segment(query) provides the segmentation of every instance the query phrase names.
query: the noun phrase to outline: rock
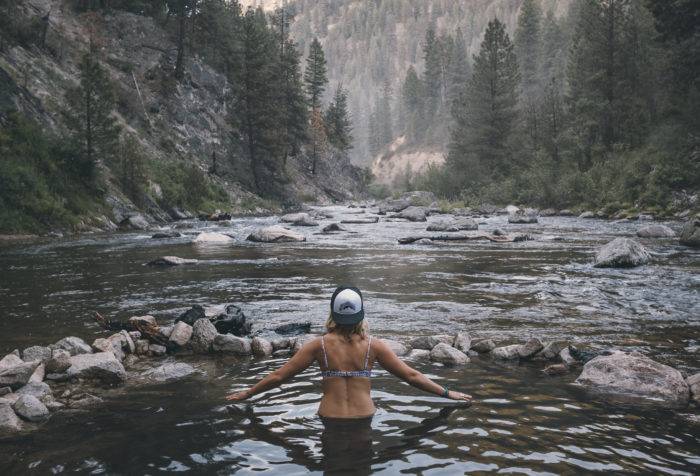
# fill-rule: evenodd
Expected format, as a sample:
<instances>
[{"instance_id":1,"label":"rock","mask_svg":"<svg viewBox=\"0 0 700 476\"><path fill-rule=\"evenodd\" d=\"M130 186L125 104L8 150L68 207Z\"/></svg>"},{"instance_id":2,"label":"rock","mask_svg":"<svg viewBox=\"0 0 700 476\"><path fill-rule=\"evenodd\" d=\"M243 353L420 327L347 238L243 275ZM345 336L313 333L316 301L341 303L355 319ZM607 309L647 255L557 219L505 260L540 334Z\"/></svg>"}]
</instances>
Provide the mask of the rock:
<instances>
[{"instance_id":1,"label":"rock","mask_svg":"<svg viewBox=\"0 0 700 476\"><path fill-rule=\"evenodd\" d=\"M369 217L371 218L361 219L351 219L341 220L340 224L373 224L378 223L379 219L378 217Z\"/></svg>"},{"instance_id":2,"label":"rock","mask_svg":"<svg viewBox=\"0 0 700 476\"><path fill-rule=\"evenodd\" d=\"M383 215L392 212L396 213L401 211L411 206L411 202L406 199L399 199L397 200L388 200L383 202L379 204L378 209L378 214Z\"/></svg>"},{"instance_id":3,"label":"rock","mask_svg":"<svg viewBox=\"0 0 700 476\"><path fill-rule=\"evenodd\" d=\"M14 390L16 390L28 383L35 370L41 364L37 361L32 362L23 362L10 367L6 367L0 368L0 387L8 386Z\"/></svg>"},{"instance_id":4,"label":"rock","mask_svg":"<svg viewBox=\"0 0 700 476\"><path fill-rule=\"evenodd\" d=\"M148 353L149 349L150 343L148 340L144 339L139 339L135 342L135 346L136 348L135 353L138 355L145 355Z\"/></svg>"},{"instance_id":5,"label":"rock","mask_svg":"<svg viewBox=\"0 0 700 476\"><path fill-rule=\"evenodd\" d=\"M276 225L255 229L247 238L248 241L267 243L294 242L302 242L306 241L306 237L303 235L278 225Z\"/></svg>"},{"instance_id":6,"label":"rock","mask_svg":"<svg viewBox=\"0 0 700 476\"><path fill-rule=\"evenodd\" d=\"M88 379L95 379L108 384L120 384L125 382L126 378L126 372L120 361L110 352L101 352L93 354L81 354L70 357L71 366L67 371L68 376Z\"/></svg>"},{"instance_id":7,"label":"rock","mask_svg":"<svg viewBox=\"0 0 700 476\"><path fill-rule=\"evenodd\" d=\"M683 227L680 233L679 242L683 245L691 247L700 247L700 219L695 218L688 221Z\"/></svg>"},{"instance_id":8,"label":"rock","mask_svg":"<svg viewBox=\"0 0 700 476\"><path fill-rule=\"evenodd\" d=\"M430 358L432 361L439 362L450 365L463 365L469 362L468 356L462 352L447 344L441 342L432 349L430 353Z\"/></svg>"},{"instance_id":9,"label":"rock","mask_svg":"<svg viewBox=\"0 0 700 476\"><path fill-rule=\"evenodd\" d=\"M134 354L131 354L127 355L122 363L123 364L125 368L130 368L134 366L139 360L139 357Z\"/></svg>"},{"instance_id":10,"label":"rock","mask_svg":"<svg viewBox=\"0 0 700 476\"><path fill-rule=\"evenodd\" d=\"M521 345L518 350L519 357L526 360L531 358L543 349L543 346L540 340L536 338L530 338L526 343Z\"/></svg>"},{"instance_id":11,"label":"rock","mask_svg":"<svg viewBox=\"0 0 700 476\"><path fill-rule=\"evenodd\" d=\"M44 363L40 363L30 377L28 383L42 383L45 377L45 365Z\"/></svg>"},{"instance_id":12,"label":"rock","mask_svg":"<svg viewBox=\"0 0 700 476\"><path fill-rule=\"evenodd\" d=\"M637 231L637 236L644 238L671 238L675 237L675 233L672 229L667 226L659 224L649 225L640 228Z\"/></svg>"},{"instance_id":13,"label":"rock","mask_svg":"<svg viewBox=\"0 0 700 476\"><path fill-rule=\"evenodd\" d=\"M207 216L204 216L203 219L207 221L211 221L215 222L222 221L228 221L232 219L232 215L229 213L218 210L213 213Z\"/></svg>"},{"instance_id":14,"label":"rock","mask_svg":"<svg viewBox=\"0 0 700 476\"><path fill-rule=\"evenodd\" d=\"M198 259L187 259L174 256L164 256L153 260L147 263L148 266L177 266L190 264L194 264L198 263Z\"/></svg>"},{"instance_id":15,"label":"rock","mask_svg":"<svg viewBox=\"0 0 700 476\"><path fill-rule=\"evenodd\" d=\"M518 207L514 205L509 205L504 208L503 212L508 215L517 213L521 211L522 210Z\"/></svg>"},{"instance_id":16,"label":"rock","mask_svg":"<svg viewBox=\"0 0 700 476\"><path fill-rule=\"evenodd\" d=\"M47 374L58 374L66 372L71 365L70 360L71 356L69 352L63 349L54 349L52 352L52 357L47 361L45 365L45 369Z\"/></svg>"},{"instance_id":17,"label":"rock","mask_svg":"<svg viewBox=\"0 0 700 476\"><path fill-rule=\"evenodd\" d=\"M410 191L402 194L400 198L401 200L409 202L410 205L421 206L427 206L437 201L437 199L434 193L429 191Z\"/></svg>"},{"instance_id":18,"label":"rock","mask_svg":"<svg viewBox=\"0 0 700 476\"><path fill-rule=\"evenodd\" d=\"M504 230L497 228L492 231L492 234L495 236L506 236L507 234Z\"/></svg>"},{"instance_id":19,"label":"rock","mask_svg":"<svg viewBox=\"0 0 700 476\"><path fill-rule=\"evenodd\" d=\"M407 359L416 360L422 360L426 359L430 357L430 351L423 349L412 349L406 357Z\"/></svg>"},{"instance_id":20,"label":"rock","mask_svg":"<svg viewBox=\"0 0 700 476\"><path fill-rule=\"evenodd\" d=\"M204 307L198 304L196 304L179 316L176 320L176 322L184 322L189 325L193 325L197 320L206 318L206 313Z\"/></svg>"},{"instance_id":21,"label":"rock","mask_svg":"<svg viewBox=\"0 0 700 476\"><path fill-rule=\"evenodd\" d=\"M532 209L527 209L523 210L519 210L514 213L509 214L508 218L508 222L514 224L525 224L538 223L538 219L537 212Z\"/></svg>"},{"instance_id":22,"label":"rock","mask_svg":"<svg viewBox=\"0 0 700 476\"><path fill-rule=\"evenodd\" d=\"M437 335L433 336L422 336L415 338L411 340L410 345L412 349L417 349L432 350L436 345L440 343L444 343L448 345L451 345L454 339L454 337L447 335Z\"/></svg>"},{"instance_id":23,"label":"rock","mask_svg":"<svg viewBox=\"0 0 700 476\"><path fill-rule=\"evenodd\" d=\"M132 342L134 342L139 339L141 338L141 332L137 331L129 331L128 333L132 340Z\"/></svg>"},{"instance_id":24,"label":"rock","mask_svg":"<svg viewBox=\"0 0 700 476\"><path fill-rule=\"evenodd\" d=\"M101 404L104 400L97 396L86 393L84 393L71 400L70 405L71 408L83 408L95 406Z\"/></svg>"},{"instance_id":25,"label":"rock","mask_svg":"<svg viewBox=\"0 0 700 476\"><path fill-rule=\"evenodd\" d=\"M583 219L590 219L595 218L595 213L591 211L586 211L582 213L581 213L578 218Z\"/></svg>"},{"instance_id":26,"label":"rock","mask_svg":"<svg viewBox=\"0 0 700 476\"><path fill-rule=\"evenodd\" d=\"M194 352L203 354L208 353L212 350L212 345L218 333L214 325L206 318L200 318L193 324L193 330L190 342L192 348Z\"/></svg>"},{"instance_id":27,"label":"rock","mask_svg":"<svg viewBox=\"0 0 700 476\"><path fill-rule=\"evenodd\" d=\"M144 230L148 228L149 224L143 215L139 214L135 214L125 218L118 225L120 230Z\"/></svg>"},{"instance_id":28,"label":"rock","mask_svg":"<svg viewBox=\"0 0 700 476\"><path fill-rule=\"evenodd\" d=\"M9 387L0 387L0 397L1 397L10 393L12 393L12 389Z\"/></svg>"},{"instance_id":29,"label":"rock","mask_svg":"<svg viewBox=\"0 0 700 476\"><path fill-rule=\"evenodd\" d=\"M97 352L110 352L120 361L124 360L125 355L121 348L121 345L110 340L105 338L99 338L94 341L92 345L93 349Z\"/></svg>"},{"instance_id":30,"label":"rock","mask_svg":"<svg viewBox=\"0 0 700 476\"><path fill-rule=\"evenodd\" d=\"M113 336L109 339L116 340L119 335L119 339L122 344L122 348L125 352L134 353L135 351L135 344L130 332L125 331L127 330L123 330ZM140 337L140 331L137 336Z\"/></svg>"},{"instance_id":31,"label":"rock","mask_svg":"<svg viewBox=\"0 0 700 476\"><path fill-rule=\"evenodd\" d=\"M13 408L17 415L26 420L33 422L38 422L46 420L50 414L48 409L40 400L33 396L24 394L20 396L14 404Z\"/></svg>"},{"instance_id":32,"label":"rock","mask_svg":"<svg viewBox=\"0 0 700 476\"><path fill-rule=\"evenodd\" d=\"M136 326L137 323L144 323L142 324L157 326L157 323L156 318L150 315L145 315L143 316L134 316L129 318L128 320L132 325Z\"/></svg>"},{"instance_id":33,"label":"rock","mask_svg":"<svg viewBox=\"0 0 700 476\"><path fill-rule=\"evenodd\" d=\"M410 206L393 216L397 218L402 218L412 222L423 222L427 221L427 217L428 209L425 207L414 206Z\"/></svg>"},{"instance_id":34,"label":"rock","mask_svg":"<svg viewBox=\"0 0 700 476\"><path fill-rule=\"evenodd\" d=\"M599 268L606 267L620 268L621 267L633 267L645 264L650 260L650 254L642 245L631 239L625 238L617 238L600 248L596 254L594 266Z\"/></svg>"},{"instance_id":35,"label":"rock","mask_svg":"<svg viewBox=\"0 0 700 476\"><path fill-rule=\"evenodd\" d=\"M654 216L650 214L646 213L641 213L643 214L639 214L638 219L640 221L652 221L654 220Z\"/></svg>"},{"instance_id":36,"label":"rock","mask_svg":"<svg viewBox=\"0 0 700 476\"><path fill-rule=\"evenodd\" d=\"M171 231L167 232L159 232L155 233L150 237L153 239L164 239L177 238L182 236L181 233L174 231Z\"/></svg>"},{"instance_id":37,"label":"rock","mask_svg":"<svg viewBox=\"0 0 700 476\"><path fill-rule=\"evenodd\" d=\"M291 353L296 354L303 346L312 341L317 337L313 335L308 334L300 336L293 340L291 344Z\"/></svg>"},{"instance_id":38,"label":"rock","mask_svg":"<svg viewBox=\"0 0 700 476\"><path fill-rule=\"evenodd\" d=\"M53 394L50 386L43 382L30 382L16 392L19 395L29 395L33 396L41 401L45 403L53 398Z\"/></svg>"},{"instance_id":39,"label":"rock","mask_svg":"<svg viewBox=\"0 0 700 476\"><path fill-rule=\"evenodd\" d=\"M180 347L186 346L189 342L191 338L193 331L193 327L184 322L180 321L175 324L169 337L169 342L173 343Z\"/></svg>"},{"instance_id":40,"label":"rock","mask_svg":"<svg viewBox=\"0 0 700 476\"><path fill-rule=\"evenodd\" d=\"M561 351L568 348L568 342L564 341L554 341L546 344L542 350L539 355L548 360L554 360L559 358Z\"/></svg>"},{"instance_id":41,"label":"rock","mask_svg":"<svg viewBox=\"0 0 700 476\"><path fill-rule=\"evenodd\" d=\"M250 334L252 327L252 323L248 322L245 315L240 307L234 304L229 304L224 307L224 312L219 314L212 318L210 320L218 332L224 334L228 333L238 336L244 336Z\"/></svg>"},{"instance_id":42,"label":"rock","mask_svg":"<svg viewBox=\"0 0 700 476\"><path fill-rule=\"evenodd\" d=\"M22 430L22 423L9 403L0 402L0 435L9 433L18 432Z\"/></svg>"},{"instance_id":43,"label":"rock","mask_svg":"<svg viewBox=\"0 0 700 476\"><path fill-rule=\"evenodd\" d=\"M251 344L250 340L228 334L218 334L215 338L212 347L213 351L224 353L232 353L238 355L250 355L252 352Z\"/></svg>"},{"instance_id":44,"label":"rock","mask_svg":"<svg viewBox=\"0 0 700 476\"><path fill-rule=\"evenodd\" d=\"M285 223L288 223L295 226L318 226L318 222L314 221L308 213L294 213L292 214L288 214L281 217L280 220Z\"/></svg>"},{"instance_id":45,"label":"rock","mask_svg":"<svg viewBox=\"0 0 700 476\"><path fill-rule=\"evenodd\" d=\"M172 332L174 328L174 325L170 326L160 326L158 330L159 334L164 337L164 338L169 339Z\"/></svg>"},{"instance_id":46,"label":"rock","mask_svg":"<svg viewBox=\"0 0 700 476\"><path fill-rule=\"evenodd\" d=\"M380 339L398 356L402 356L408 353L408 347L403 344L397 341L392 340L388 339Z\"/></svg>"},{"instance_id":47,"label":"rock","mask_svg":"<svg viewBox=\"0 0 700 476\"><path fill-rule=\"evenodd\" d=\"M46 402L43 402L49 411L52 412L59 410L65 407L66 406L62 403L55 400L50 400Z\"/></svg>"},{"instance_id":48,"label":"rock","mask_svg":"<svg viewBox=\"0 0 700 476\"><path fill-rule=\"evenodd\" d=\"M594 358L586 363L580 376L576 379L575 383L597 393L615 396L625 396L635 400L642 400L653 405L676 408L686 406L689 400L690 390L680 371L659 363L638 353L628 353L617 351L609 355L602 355Z\"/></svg>"},{"instance_id":49,"label":"rock","mask_svg":"<svg viewBox=\"0 0 700 476\"><path fill-rule=\"evenodd\" d=\"M519 351L521 346L518 344L511 345L494 348L491 352L491 355L495 358L503 360L518 360L520 357Z\"/></svg>"},{"instance_id":50,"label":"rock","mask_svg":"<svg viewBox=\"0 0 700 476\"><path fill-rule=\"evenodd\" d=\"M281 335L290 336L298 336L310 333L311 329L311 322L303 322L301 323L290 323L278 326L274 328L274 332Z\"/></svg>"},{"instance_id":51,"label":"rock","mask_svg":"<svg viewBox=\"0 0 700 476\"><path fill-rule=\"evenodd\" d=\"M201 232L193 241L193 243L198 244L224 244L233 242L233 238L227 235L221 233L207 232Z\"/></svg>"},{"instance_id":52,"label":"rock","mask_svg":"<svg viewBox=\"0 0 700 476\"><path fill-rule=\"evenodd\" d=\"M251 346L252 352L255 356L262 357L267 357L273 353L273 346L271 342L263 338L259 337L252 338Z\"/></svg>"},{"instance_id":53,"label":"rock","mask_svg":"<svg viewBox=\"0 0 700 476\"><path fill-rule=\"evenodd\" d=\"M192 366L186 363L178 362L180 363L167 363L146 371L142 375L145 379L156 382L164 382L182 379L197 373L197 370Z\"/></svg>"},{"instance_id":54,"label":"rock","mask_svg":"<svg viewBox=\"0 0 700 476\"><path fill-rule=\"evenodd\" d=\"M451 219L447 218L443 218L435 221L427 227L427 231L436 231L451 232L475 230L478 230L478 223L474 220L470 218Z\"/></svg>"},{"instance_id":55,"label":"rock","mask_svg":"<svg viewBox=\"0 0 700 476\"><path fill-rule=\"evenodd\" d=\"M322 230L323 233L327 233L344 231L346 230L339 225L341 224L336 223L332 223L330 224L325 226Z\"/></svg>"},{"instance_id":56,"label":"rock","mask_svg":"<svg viewBox=\"0 0 700 476\"><path fill-rule=\"evenodd\" d=\"M496 348L495 343L490 339L484 339L471 344L471 349L479 353L488 353L492 351Z\"/></svg>"},{"instance_id":57,"label":"rock","mask_svg":"<svg viewBox=\"0 0 700 476\"><path fill-rule=\"evenodd\" d=\"M471 338L469 334L465 332L458 332L454 338L453 347L454 347L462 352L467 353L471 348Z\"/></svg>"},{"instance_id":58,"label":"rock","mask_svg":"<svg viewBox=\"0 0 700 476\"><path fill-rule=\"evenodd\" d=\"M16 351L17 353L14 352L7 355L0 361L0 369L12 367L24 363L24 361L19 357L19 353L20 352Z\"/></svg>"},{"instance_id":59,"label":"rock","mask_svg":"<svg viewBox=\"0 0 700 476\"><path fill-rule=\"evenodd\" d=\"M552 376L567 374L569 370L566 364L560 363L562 364L551 364L545 367L546 368L542 371L546 374Z\"/></svg>"},{"instance_id":60,"label":"rock","mask_svg":"<svg viewBox=\"0 0 700 476\"><path fill-rule=\"evenodd\" d=\"M71 336L72 337L66 337L60 340L54 344L54 348L58 348L63 349L69 352L71 356L74 356L82 354L88 354L92 352L91 347L80 338Z\"/></svg>"},{"instance_id":61,"label":"rock","mask_svg":"<svg viewBox=\"0 0 700 476\"><path fill-rule=\"evenodd\" d=\"M556 210L552 208L548 208L540 211L540 216L548 217L555 216L558 214L557 210Z\"/></svg>"},{"instance_id":62,"label":"rock","mask_svg":"<svg viewBox=\"0 0 700 476\"><path fill-rule=\"evenodd\" d=\"M568 346L566 348L562 349L559 355L564 364L565 364L570 367L573 366L578 365L578 362L579 363L577 359L573 357Z\"/></svg>"},{"instance_id":63,"label":"rock","mask_svg":"<svg viewBox=\"0 0 700 476\"><path fill-rule=\"evenodd\" d=\"M292 343L290 338L279 338L277 339L273 339L271 342L273 348L273 352L275 352L279 350L288 349L291 347Z\"/></svg>"},{"instance_id":64,"label":"rock","mask_svg":"<svg viewBox=\"0 0 700 476\"><path fill-rule=\"evenodd\" d=\"M700 373L697 373L685 379L690 389L691 394L691 398L698 404L700 404Z\"/></svg>"},{"instance_id":65,"label":"rock","mask_svg":"<svg viewBox=\"0 0 700 476\"><path fill-rule=\"evenodd\" d=\"M156 344L151 343L148 348L148 352L151 356L158 357L165 356L167 352L167 348L164 346Z\"/></svg>"},{"instance_id":66,"label":"rock","mask_svg":"<svg viewBox=\"0 0 700 476\"><path fill-rule=\"evenodd\" d=\"M36 361L44 362L50 359L52 355L52 351L49 347L37 346L33 346L23 350L22 354L22 358L25 362Z\"/></svg>"}]
</instances>

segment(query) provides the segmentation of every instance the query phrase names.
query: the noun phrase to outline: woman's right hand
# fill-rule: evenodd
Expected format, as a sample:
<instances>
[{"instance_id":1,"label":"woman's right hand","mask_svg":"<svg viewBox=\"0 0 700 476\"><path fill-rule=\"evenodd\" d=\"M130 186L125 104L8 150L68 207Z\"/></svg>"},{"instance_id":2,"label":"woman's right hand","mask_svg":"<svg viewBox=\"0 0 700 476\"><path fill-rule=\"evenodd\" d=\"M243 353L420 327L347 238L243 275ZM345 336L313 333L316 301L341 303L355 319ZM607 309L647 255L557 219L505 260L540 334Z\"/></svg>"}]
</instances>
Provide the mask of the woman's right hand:
<instances>
[{"instance_id":1,"label":"woman's right hand","mask_svg":"<svg viewBox=\"0 0 700 476\"><path fill-rule=\"evenodd\" d=\"M452 400L463 401L467 403L471 404L472 400L472 396L470 395L455 391L450 391L449 390L447 399L448 398Z\"/></svg>"}]
</instances>

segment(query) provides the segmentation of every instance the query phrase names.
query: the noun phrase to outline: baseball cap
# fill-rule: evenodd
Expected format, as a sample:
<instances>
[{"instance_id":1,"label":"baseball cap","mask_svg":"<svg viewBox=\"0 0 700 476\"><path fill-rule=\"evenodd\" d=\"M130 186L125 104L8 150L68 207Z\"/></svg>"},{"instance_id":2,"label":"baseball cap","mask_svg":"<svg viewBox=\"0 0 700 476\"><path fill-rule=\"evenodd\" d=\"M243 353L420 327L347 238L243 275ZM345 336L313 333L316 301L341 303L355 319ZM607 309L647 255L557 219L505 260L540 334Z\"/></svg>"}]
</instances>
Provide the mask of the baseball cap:
<instances>
[{"instance_id":1,"label":"baseball cap","mask_svg":"<svg viewBox=\"0 0 700 476\"><path fill-rule=\"evenodd\" d=\"M334 292L331 299L331 314L334 321L340 325L353 325L362 321L364 317L364 312L362 296L358 288L350 286L340 286Z\"/></svg>"}]
</instances>

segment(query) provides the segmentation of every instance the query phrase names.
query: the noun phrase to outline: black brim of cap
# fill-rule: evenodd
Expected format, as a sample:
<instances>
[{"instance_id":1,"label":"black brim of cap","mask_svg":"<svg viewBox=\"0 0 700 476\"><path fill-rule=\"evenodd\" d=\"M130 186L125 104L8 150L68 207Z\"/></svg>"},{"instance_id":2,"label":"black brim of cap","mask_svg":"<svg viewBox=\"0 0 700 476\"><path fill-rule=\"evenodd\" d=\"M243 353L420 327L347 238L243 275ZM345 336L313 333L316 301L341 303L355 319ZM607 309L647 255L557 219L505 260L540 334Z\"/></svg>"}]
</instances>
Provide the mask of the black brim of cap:
<instances>
[{"instance_id":1,"label":"black brim of cap","mask_svg":"<svg viewBox=\"0 0 700 476\"><path fill-rule=\"evenodd\" d=\"M337 313L332 311L331 313L333 320L336 324L343 325L354 325L360 322L364 319L364 310L360 310L359 312L352 314L343 314Z\"/></svg>"}]
</instances>

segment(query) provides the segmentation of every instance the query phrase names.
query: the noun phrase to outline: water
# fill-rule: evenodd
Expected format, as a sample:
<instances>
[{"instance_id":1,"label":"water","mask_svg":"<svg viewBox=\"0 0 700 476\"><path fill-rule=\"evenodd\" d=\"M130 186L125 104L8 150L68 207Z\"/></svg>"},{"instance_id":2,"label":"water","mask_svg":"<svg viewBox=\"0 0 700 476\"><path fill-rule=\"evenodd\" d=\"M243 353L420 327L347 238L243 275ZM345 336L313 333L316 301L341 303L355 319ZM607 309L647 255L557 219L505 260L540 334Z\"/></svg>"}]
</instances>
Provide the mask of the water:
<instances>
[{"instance_id":1,"label":"water","mask_svg":"<svg viewBox=\"0 0 700 476\"><path fill-rule=\"evenodd\" d=\"M352 282L362 288L373 333L399 338L464 329L504 344L530 337L567 339L589 348L615 347L638 350L689 373L698 372L700 343L699 253L668 240L641 240L655 254L651 265L629 270L601 270L589 266L595 248L615 236L632 236L639 224L543 217L537 225L507 225L504 216L483 220L482 229L498 228L530 232L537 240L511 244L473 242L430 245L397 245L396 238L424 232L425 224L383 221L376 225L346 225L350 233L318 235L306 228L307 244L257 245L243 241L252 227L276 221L272 218L240 219L227 226L194 224L204 229L235 234L235 244L224 246L192 246L193 229L181 238L159 241L142 232L0 248L0 353L76 334L89 341L104 333L89 319L93 309L115 319L150 312L165 320L194 303L238 302L258 328L310 319L319 330L327 314L327 299L337 283ZM207 375L174 384L141 386L133 384L105 393L105 403L87 411L56 413L38 432L0 440L0 474L66 472L134 474L184 471L215 474L264 472L294 474L352 469L358 473L458 474L468 472L498 472L528 474L597 472L698 473L700 465L699 427L683 417L694 408L679 413L606 404L591 398L570 384L578 373L547 378L540 363L501 364L479 357L465 368L449 368L426 362L413 363L438 382L472 394L476 403L468 409L420 392L382 372L373 381L373 394L378 410L370 427L326 428L315 414L320 399L319 370L314 366L285 387L246 405L226 405L224 394L246 386L284 361L213 357L191 361ZM148 268L144 263L162 254L201 259L200 264L169 269ZM335 219L357 217L357 209L330 207Z\"/></svg>"}]
</instances>

